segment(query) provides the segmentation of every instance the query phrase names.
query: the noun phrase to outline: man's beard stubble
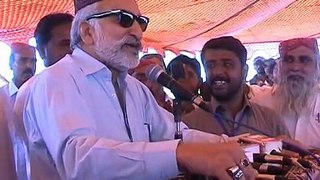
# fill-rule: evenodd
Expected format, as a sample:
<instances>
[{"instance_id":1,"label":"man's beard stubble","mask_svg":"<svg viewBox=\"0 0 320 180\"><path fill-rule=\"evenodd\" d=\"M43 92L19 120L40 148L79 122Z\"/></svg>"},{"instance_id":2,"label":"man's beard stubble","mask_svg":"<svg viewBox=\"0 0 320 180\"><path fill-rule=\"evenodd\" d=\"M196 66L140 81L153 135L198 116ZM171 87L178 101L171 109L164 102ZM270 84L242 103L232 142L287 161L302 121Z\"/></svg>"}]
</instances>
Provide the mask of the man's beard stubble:
<instances>
[{"instance_id":1,"label":"man's beard stubble","mask_svg":"<svg viewBox=\"0 0 320 180\"><path fill-rule=\"evenodd\" d=\"M216 76L209 80L210 86L211 94L217 101L222 103L224 102L228 102L233 100L235 96L240 92L238 91L242 92L243 82L242 78L241 80L240 78L239 81L233 81L233 83L231 83L231 80L227 77ZM225 81L228 85L230 87L228 87L226 92L222 93L218 90L216 90L212 88L214 80L215 81Z\"/></svg>"}]
</instances>

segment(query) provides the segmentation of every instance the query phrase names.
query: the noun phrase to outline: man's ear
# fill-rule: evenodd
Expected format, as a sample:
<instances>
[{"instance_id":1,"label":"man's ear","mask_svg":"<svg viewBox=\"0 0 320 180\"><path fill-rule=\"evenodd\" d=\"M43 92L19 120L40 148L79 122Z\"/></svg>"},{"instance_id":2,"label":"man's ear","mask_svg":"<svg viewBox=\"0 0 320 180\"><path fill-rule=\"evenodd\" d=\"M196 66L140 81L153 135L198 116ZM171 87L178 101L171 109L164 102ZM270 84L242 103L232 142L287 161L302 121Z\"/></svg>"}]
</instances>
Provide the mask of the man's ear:
<instances>
[{"instance_id":1,"label":"man's ear","mask_svg":"<svg viewBox=\"0 0 320 180\"><path fill-rule=\"evenodd\" d=\"M44 45L42 46L38 46L37 44L36 48L40 56L43 60L47 58L47 57Z\"/></svg>"},{"instance_id":2,"label":"man's ear","mask_svg":"<svg viewBox=\"0 0 320 180\"><path fill-rule=\"evenodd\" d=\"M242 71L242 75L245 82L246 80L249 67L246 63L243 67Z\"/></svg>"},{"instance_id":3,"label":"man's ear","mask_svg":"<svg viewBox=\"0 0 320 180\"><path fill-rule=\"evenodd\" d=\"M80 25L80 29L79 27L80 32L80 36L82 40L83 43L89 45L93 45L94 43L94 29L92 25L91 25L87 22L82 22Z\"/></svg>"}]
</instances>

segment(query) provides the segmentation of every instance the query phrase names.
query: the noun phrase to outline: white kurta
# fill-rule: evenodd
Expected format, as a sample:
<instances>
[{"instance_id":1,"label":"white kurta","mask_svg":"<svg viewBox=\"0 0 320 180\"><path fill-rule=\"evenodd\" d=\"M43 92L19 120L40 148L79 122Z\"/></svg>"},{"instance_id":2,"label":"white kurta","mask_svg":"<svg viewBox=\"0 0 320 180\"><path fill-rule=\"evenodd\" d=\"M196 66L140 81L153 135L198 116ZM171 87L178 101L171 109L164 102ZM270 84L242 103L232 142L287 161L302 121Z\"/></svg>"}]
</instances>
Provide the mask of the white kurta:
<instances>
[{"instance_id":1,"label":"white kurta","mask_svg":"<svg viewBox=\"0 0 320 180\"><path fill-rule=\"evenodd\" d=\"M285 123L289 131L291 137L299 141L303 144L311 148L320 148L320 140L319 142L320 136L320 89L317 93L316 97L310 106L312 109L310 114L301 113L299 117L297 118L288 115L280 114L279 109L278 103L279 99L274 94L274 88L266 88L256 93L252 96L250 100L264 106L266 106L276 111L282 116ZM303 110L300 111L303 112Z\"/></svg>"},{"instance_id":2,"label":"white kurta","mask_svg":"<svg viewBox=\"0 0 320 180\"><path fill-rule=\"evenodd\" d=\"M29 144L31 163L31 175L33 179L60 179L86 179L153 179L167 179L178 174L176 158L176 149L179 141L174 139L175 127L173 116L162 108L158 106L150 91L136 79L126 74L121 74L118 82L126 98L126 105L130 129L132 134L133 143L128 137L124 121L124 117L113 86L111 80L111 71L98 61L79 49L75 49L72 55L68 55L54 65L50 67L37 77L26 101L25 112L23 116ZM185 141L204 141L219 142L222 137L185 129L184 135Z\"/></svg>"}]
</instances>

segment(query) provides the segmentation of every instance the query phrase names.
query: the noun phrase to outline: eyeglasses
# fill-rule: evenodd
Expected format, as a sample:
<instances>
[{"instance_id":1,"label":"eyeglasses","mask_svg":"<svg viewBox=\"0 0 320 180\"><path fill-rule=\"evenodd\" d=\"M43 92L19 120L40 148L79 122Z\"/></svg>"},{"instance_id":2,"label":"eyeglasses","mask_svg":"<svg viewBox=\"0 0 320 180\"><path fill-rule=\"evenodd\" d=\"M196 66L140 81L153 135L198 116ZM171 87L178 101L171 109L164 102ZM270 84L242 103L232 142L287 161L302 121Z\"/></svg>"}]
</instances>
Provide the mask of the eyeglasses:
<instances>
[{"instance_id":1,"label":"eyeglasses","mask_svg":"<svg viewBox=\"0 0 320 180\"><path fill-rule=\"evenodd\" d=\"M117 16L118 23L123 27L126 28L128 28L132 26L134 22L134 20L136 20L140 26L143 32L146 31L149 22L149 18L144 16L138 16L127 11L123 10L110 10L112 11L108 11L100 13L94 14L86 18L87 21L91 19L98 18L102 18L110 16Z\"/></svg>"}]
</instances>

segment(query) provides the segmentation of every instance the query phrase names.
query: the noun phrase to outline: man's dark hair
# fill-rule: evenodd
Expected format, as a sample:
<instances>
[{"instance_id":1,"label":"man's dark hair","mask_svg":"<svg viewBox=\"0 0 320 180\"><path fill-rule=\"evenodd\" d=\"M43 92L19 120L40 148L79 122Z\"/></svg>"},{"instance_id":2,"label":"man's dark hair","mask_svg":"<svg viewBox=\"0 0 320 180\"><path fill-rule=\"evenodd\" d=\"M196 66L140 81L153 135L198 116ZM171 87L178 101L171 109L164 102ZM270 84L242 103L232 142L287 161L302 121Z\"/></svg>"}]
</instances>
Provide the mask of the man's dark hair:
<instances>
[{"instance_id":1,"label":"man's dark hair","mask_svg":"<svg viewBox=\"0 0 320 180\"><path fill-rule=\"evenodd\" d=\"M246 64L247 56L247 51L241 41L231 36L223 36L225 37L214 38L206 42L202 49L201 54L201 59L204 66L205 64L204 55L206 51L206 50L210 49L219 50L228 50L233 52L238 57L240 61L242 66L243 66Z\"/></svg>"},{"instance_id":2,"label":"man's dark hair","mask_svg":"<svg viewBox=\"0 0 320 180\"><path fill-rule=\"evenodd\" d=\"M161 62L164 68L166 67L164 60L162 56L162 55L155 53L151 53L153 54L147 54L143 55L140 59L140 61L144 61L148 59L155 58L159 59Z\"/></svg>"},{"instance_id":3,"label":"man's dark hair","mask_svg":"<svg viewBox=\"0 0 320 180\"><path fill-rule=\"evenodd\" d=\"M51 39L52 35L51 33L52 31L55 27L60 25L72 23L74 17L70 14L66 13L53 13L55 14L50 14L45 16L42 18L41 19L37 25L36 30L35 28L34 36L36 40L37 46L46 45Z\"/></svg>"},{"instance_id":4,"label":"man's dark hair","mask_svg":"<svg viewBox=\"0 0 320 180\"><path fill-rule=\"evenodd\" d=\"M195 58L191 58L185 55L179 55L170 61L167 68L167 73L171 75L176 79L178 79L184 77L184 71L182 66L180 65L185 64L192 68L195 72L199 80L201 80L201 69L200 64Z\"/></svg>"}]
</instances>

